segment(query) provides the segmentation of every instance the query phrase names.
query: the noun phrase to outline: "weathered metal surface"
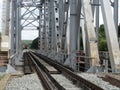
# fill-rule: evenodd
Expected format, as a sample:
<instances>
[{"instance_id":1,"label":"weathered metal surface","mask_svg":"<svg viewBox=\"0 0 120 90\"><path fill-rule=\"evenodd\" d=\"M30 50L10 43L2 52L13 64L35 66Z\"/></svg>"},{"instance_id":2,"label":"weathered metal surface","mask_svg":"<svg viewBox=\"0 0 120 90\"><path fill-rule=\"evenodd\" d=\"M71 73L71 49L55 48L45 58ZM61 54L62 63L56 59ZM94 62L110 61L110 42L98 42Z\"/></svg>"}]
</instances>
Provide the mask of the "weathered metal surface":
<instances>
[{"instance_id":1,"label":"weathered metal surface","mask_svg":"<svg viewBox=\"0 0 120 90\"><path fill-rule=\"evenodd\" d=\"M120 69L120 53L118 41L116 30L115 25L112 14L112 10L110 9L111 7L109 3L108 5L109 1L110 0L101 0L101 6L103 17L104 22L105 30L107 41L108 48L109 52L111 65L112 69L113 72L117 72L118 69Z\"/></svg>"},{"instance_id":2,"label":"weathered metal surface","mask_svg":"<svg viewBox=\"0 0 120 90\"><path fill-rule=\"evenodd\" d=\"M91 62L91 65L94 66L99 66L99 59L98 48L97 44L98 44L95 32L93 19L92 10L90 3L90 1L88 0L83 0L84 12L85 21L86 31L86 39L87 49L88 51L87 52L90 57L93 58Z\"/></svg>"}]
</instances>

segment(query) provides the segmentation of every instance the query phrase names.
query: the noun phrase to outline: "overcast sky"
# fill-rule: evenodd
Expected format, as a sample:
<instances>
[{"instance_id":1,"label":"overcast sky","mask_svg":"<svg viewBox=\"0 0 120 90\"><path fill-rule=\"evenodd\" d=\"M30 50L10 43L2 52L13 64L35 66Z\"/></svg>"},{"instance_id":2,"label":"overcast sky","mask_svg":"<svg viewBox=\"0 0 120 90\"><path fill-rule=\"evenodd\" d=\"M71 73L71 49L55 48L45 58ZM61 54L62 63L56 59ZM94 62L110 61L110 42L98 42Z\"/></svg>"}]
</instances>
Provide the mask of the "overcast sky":
<instances>
[{"instance_id":1,"label":"overcast sky","mask_svg":"<svg viewBox=\"0 0 120 90\"><path fill-rule=\"evenodd\" d=\"M31 40L32 40L38 36L38 31L34 31L30 30L31 31L26 30L24 31L22 31L22 39ZM0 0L0 33L1 31L1 21L2 7L2 0ZM119 24L120 22L120 0L119 1ZM102 18L101 12L100 14L100 24L103 23Z\"/></svg>"},{"instance_id":2,"label":"overcast sky","mask_svg":"<svg viewBox=\"0 0 120 90\"><path fill-rule=\"evenodd\" d=\"M0 32L1 30L1 20L2 8L2 0L0 0Z\"/></svg>"}]
</instances>

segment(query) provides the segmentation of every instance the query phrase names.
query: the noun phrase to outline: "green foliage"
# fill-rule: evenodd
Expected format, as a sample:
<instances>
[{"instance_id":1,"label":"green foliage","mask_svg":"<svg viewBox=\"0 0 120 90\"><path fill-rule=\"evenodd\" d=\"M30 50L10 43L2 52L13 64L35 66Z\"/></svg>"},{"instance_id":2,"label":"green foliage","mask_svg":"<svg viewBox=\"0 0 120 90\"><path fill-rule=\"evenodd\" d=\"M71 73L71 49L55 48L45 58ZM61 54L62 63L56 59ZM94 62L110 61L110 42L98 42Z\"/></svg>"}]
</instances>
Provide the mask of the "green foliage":
<instances>
[{"instance_id":1,"label":"green foliage","mask_svg":"<svg viewBox=\"0 0 120 90\"><path fill-rule=\"evenodd\" d=\"M118 30L118 37L120 37L120 25L119 23Z\"/></svg>"},{"instance_id":2,"label":"green foliage","mask_svg":"<svg viewBox=\"0 0 120 90\"><path fill-rule=\"evenodd\" d=\"M108 51L107 43L106 38L105 31L103 23L101 26L100 24L99 33L99 40L98 43L99 41L98 47L99 45L99 51ZM31 49L38 49L38 38L37 38L34 40L33 41L31 45ZM80 45L82 47L80 47L82 51L83 47L82 36L82 32L81 30L80 41ZM120 38L120 25L119 23L118 30L118 35Z\"/></svg>"},{"instance_id":3,"label":"green foliage","mask_svg":"<svg viewBox=\"0 0 120 90\"><path fill-rule=\"evenodd\" d=\"M104 24L100 25L99 32L99 38L104 38L105 39L106 38L105 33L104 25L102 25Z\"/></svg>"},{"instance_id":4,"label":"green foliage","mask_svg":"<svg viewBox=\"0 0 120 90\"><path fill-rule=\"evenodd\" d=\"M0 34L0 39L2 35L1 36L1 31Z\"/></svg>"},{"instance_id":5,"label":"green foliage","mask_svg":"<svg viewBox=\"0 0 120 90\"><path fill-rule=\"evenodd\" d=\"M28 45L32 43L32 40L22 40L23 45L24 44L27 44Z\"/></svg>"},{"instance_id":6,"label":"green foliage","mask_svg":"<svg viewBox=\"0 0 120 90\"><path fill-rule=\"evenodd\" d=\"M99 32L99 46L98 44L99 48L99 51L108 51L107 43L105 33L104 25L102 25L104 24L100 25Z\"/></svg>"},{"instance_id":7,"label":"green foliage","mask_svg":"<svg viewBox=\"0 0 120 90\"><path fill-rule=\"evenodd\" d=\"M5 76L5 74L0 76L0 80L2 80Z\"/></svg>"},{"instance_id":8,"label":"green foliage","mask_svg":"<svg viewBox=\"0 0 120 90\"><path fill-rule=\"evenodd\" d=\"M22 40L22 44L24 49L26 45L27 49L28 48L31 46L32 40Z\"/></svg>"},{"instance_id":9,"label":"green foliage","mask_svg":"<svg viewBox=\"0 0 120 90\"><path fill-rule=\"evenodd\" d=\"M106 39L101 38L99 42L99 50L102 51L108 51L107 44L107 43Z\"/></svg>"},{"instance_id":10,"label":"green foliage","mask_svg":"<svg viewBox=\"0 0 120 90\"><path fill-rule=\"evenodd\" d=\"M33 49L38 49L38 38L37 38L33 40L30 48Z\"/></svg>"},{"instance_id":11,"label":"green foliage","mask_svg":"<svg viewBox=\"0 0 120 90\"><path fill-rule=\"evenodd\" d=\"M82 32L82 28L80 26L80 50L83 50L83 41Z\"/></svg>"},{"instance_id":12,"label":"green foliage","mask_svg":"<svg viewBox=\"0 0 120 90\"><path fill-rule=\"evenodd\" d=\"M100 25L99 32L99 50L102 51L108 51L107 43L105 33L104 25L102 25L104 24ZM120 37L120 25L119 23L118 30L118 37Z\"/></svg>"}]
</instances>

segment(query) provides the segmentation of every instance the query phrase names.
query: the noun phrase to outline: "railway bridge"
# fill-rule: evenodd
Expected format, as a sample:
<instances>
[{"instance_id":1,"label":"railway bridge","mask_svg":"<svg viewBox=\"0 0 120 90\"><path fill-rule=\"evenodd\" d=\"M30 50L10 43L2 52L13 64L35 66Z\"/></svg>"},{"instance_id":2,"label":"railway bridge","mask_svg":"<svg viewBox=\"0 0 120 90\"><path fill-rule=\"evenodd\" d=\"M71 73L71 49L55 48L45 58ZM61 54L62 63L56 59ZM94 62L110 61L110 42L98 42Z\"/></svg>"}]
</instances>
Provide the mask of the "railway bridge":
<instances>
[{"instance_id":1,"label":"railway bridge","mask_svg":"<svg viewBox=\"0 0 120 90\"><path fill-rule=\"evenodd\" d=\"M38 45L39 49L34 51L40 54L51 59L56 61L71 68L76 71L95 72L112 72L119 73L120 71L120 52L118 40L118 0L64 0L3 0L3 28L2 35L3 39L6 38L6 42L2 41L1 47L5 47L6 46L8 47L7 52L8 50L10 54L10 58L9 63L14 67L22 64L21 60L23 55L21 37L21 32L24 30L37 30L38 32L38 37L39 43ZM105 30L106 39L108 48L108 51L106 52L99 51L99 47L98 49L99 43L99 37L100 13L100 7L101 9L101 13L102 13ZM82 37L82 39L79 38ZM83 49L80 48L82 47ZM105 57L103 58L100 57Z\"/></svg>"}]
</instances>

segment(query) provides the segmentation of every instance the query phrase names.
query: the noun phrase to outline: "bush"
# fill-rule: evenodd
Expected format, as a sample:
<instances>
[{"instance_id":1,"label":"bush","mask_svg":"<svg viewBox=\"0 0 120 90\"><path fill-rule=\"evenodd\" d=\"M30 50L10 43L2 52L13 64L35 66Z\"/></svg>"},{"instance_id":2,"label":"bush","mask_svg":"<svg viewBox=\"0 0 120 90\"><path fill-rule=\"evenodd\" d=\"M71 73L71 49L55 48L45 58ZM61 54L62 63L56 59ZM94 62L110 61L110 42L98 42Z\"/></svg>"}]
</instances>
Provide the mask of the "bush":
<instances>
[{"instance_id":1,"label":"bush","mask_svg":"<svg viewBox=\"0 0 120 90\"><path fill-rule=\"evenodd\" d=\"M99 48L99 51L108 51L107 43L105 33L104 25L102 25L104 24L100 25L99 32L99 46L98 44Z\"/></svg>"},{"instance_id":2,"label":"bush","mask_svg":"<svg viewBox=\"0 0 120 90\"><path fill-rule=\"evenodd\" d=\"M38 49L38 38L37 38L33 40L30 48L33 49Z\"/></svg>"}]
</instances>

